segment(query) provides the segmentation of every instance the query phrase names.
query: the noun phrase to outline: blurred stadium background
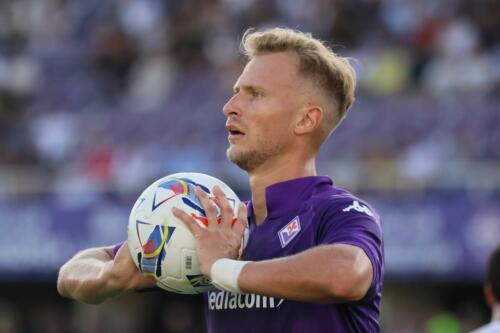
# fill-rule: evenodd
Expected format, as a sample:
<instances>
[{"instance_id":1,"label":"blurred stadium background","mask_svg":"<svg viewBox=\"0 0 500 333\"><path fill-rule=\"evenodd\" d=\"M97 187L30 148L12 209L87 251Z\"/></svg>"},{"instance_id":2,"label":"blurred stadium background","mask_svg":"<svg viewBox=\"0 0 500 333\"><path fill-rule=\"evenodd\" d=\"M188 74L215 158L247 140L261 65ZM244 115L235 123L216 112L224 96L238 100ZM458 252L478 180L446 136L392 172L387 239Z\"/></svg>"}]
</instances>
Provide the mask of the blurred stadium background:
<instances>
[{"instance_id":1,"label":"blurred stadium background","mask_svg":"<svg viewBox=\"0 0 500 333\"><path fill-rule=\"evenodd\" d=\"M336 183L371 201L383 217L386 246L386 278L381 321L384 333L445 333L466 332L489 321L489 312L483 301L481 284L487 255L500 240L500 2L491 0L196 0L10 0L0 2L0 332L56 333L61 332L204 332L200 297L181 297L161 292L126 295L97 306L87 306L63 299L56 294L55 281L58 267L79 249L115 243L126 238L127 213L137 196L152 180L176 171L202 171L223 178L246 200L249 195L245 175L225 159L226 138L222 108L244 63L237 53L239 39L246 27L287 26L310 32L327 41L342 55L353 57L359 80L356 102L348 118L321 151L320 172L332 176Z\"/></svg>"}]
</instances>

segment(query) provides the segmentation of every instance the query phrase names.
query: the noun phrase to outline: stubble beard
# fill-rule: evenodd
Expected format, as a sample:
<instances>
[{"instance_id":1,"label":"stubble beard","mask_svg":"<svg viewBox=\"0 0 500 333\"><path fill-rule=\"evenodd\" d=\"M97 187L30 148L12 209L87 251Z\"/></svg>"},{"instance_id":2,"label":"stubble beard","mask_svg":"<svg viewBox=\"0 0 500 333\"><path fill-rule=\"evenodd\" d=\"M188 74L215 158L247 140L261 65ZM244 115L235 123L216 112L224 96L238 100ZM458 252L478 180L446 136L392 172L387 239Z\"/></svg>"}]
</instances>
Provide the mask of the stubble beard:
<instances>
[{"instance_id":1,"label":"stubble beard","mask_svg":"<svg viewBox=\"0 0 500 333\"><path fill-rule=\"evenodd\" d=\"M258 146L263 148L259 150L253 149L246 150L240 149L236 147L228 147L226 154L228 159L239 167L247 172L251 172L255 170L269 160L274 157L280 154L281 149L281 145L269 142L258 144Z\"/></svg>"}]
</instances>

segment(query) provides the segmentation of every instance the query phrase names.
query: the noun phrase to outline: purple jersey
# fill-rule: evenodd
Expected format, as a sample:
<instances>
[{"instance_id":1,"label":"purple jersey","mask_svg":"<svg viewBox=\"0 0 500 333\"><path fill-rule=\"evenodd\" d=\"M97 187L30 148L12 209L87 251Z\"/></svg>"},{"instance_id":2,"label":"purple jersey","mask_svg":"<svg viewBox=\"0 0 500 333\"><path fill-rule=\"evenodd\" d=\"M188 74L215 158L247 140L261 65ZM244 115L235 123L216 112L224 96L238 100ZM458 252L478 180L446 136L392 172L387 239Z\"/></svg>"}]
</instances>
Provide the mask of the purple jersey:
<instances>
[{"instance_id":1,"label":"purple jersey","mask_svg":"<svg viewBox=\"0 0 500 333\"><path fill-rule=\"evenodd\" d=\"M340 304L320 304L299 302L252 294L239 294L216 290L207 293L205 298L208 333L240 332L283 332L292 333L307 332L314 333L329 332L380 332L378 321L382 289L383 269L383 244L381 227L378 216L371 207L345 190L334 187L329 177L306 177L275 184L266 188L266 199L268 215L263 224L257 226L254 221L252 203L248 203L249 235L248 242L243 254L243 260L258 261L292 255L318 245L339 243L353 245L362 248L372 263L374 276L372 283L366 295L360 301ZM318 265L328 264L319 262Z\"/></svg>"}]
</instances>

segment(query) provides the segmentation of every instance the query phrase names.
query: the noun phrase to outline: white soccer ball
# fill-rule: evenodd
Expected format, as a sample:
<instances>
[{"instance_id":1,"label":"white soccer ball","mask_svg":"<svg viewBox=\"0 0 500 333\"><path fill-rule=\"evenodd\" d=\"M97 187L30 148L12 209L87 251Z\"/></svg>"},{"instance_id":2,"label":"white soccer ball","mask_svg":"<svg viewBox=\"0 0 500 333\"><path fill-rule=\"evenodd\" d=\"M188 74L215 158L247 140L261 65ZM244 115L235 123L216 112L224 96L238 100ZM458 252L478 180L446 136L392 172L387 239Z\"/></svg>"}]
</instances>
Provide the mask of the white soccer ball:
<instances>
[{"instance_id":1,"label":"white soccer ball","mask_svg":"<svg viewBox=\"0 0 500 333\"><path fill-rule=\"evenodd\" d=\"M215 185L219 186L226 195L235 215L240 200L230 187L218 179L201 173L178 173L167 176L156 181L147 188L139 197L134 205L130 214L128 228L128 244L133 260L141 272L156 278L158 287L172 292L184 294L198 294L213 288L209 280L202 275L198 264L194 236L183 222L175 217L171 211L174 206L183 210L197 221L200 225L205 226L207 222L204 210L194 192L195 187L199 186L213 199L212 189ZM220 211L217 207L217 215L220 216Z\"/></svg>"}]
</instances>

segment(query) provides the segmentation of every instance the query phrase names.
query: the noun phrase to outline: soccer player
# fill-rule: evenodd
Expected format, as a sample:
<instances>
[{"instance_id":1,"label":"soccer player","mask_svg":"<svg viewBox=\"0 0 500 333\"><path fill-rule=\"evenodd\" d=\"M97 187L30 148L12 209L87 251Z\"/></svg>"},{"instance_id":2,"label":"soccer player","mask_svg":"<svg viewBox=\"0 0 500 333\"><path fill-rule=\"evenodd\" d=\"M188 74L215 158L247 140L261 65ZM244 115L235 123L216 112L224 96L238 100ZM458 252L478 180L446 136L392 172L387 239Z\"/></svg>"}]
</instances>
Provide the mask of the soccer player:
<instances>
[{"instance_id":1,"label":"soccer player","mask_svg":"<svg viewBox=\"0 0 500 333\"><path fill-rule=\"evenodd\" d=\"M286 29L273 28L265 31L246 33L241 45L248 62L233 88L234 94L224 107L229 145L227 157L248 173L252 196L245 209L239 208L237 222L232 226L233 213L220 188L213 189L222 212L221 223L216 222L214 202L198 189L197 194L207 213L208 228L202 228L183 211L174 208L174 214L190 228L196 239L198 259L203 274L211 279L218 290L208 292L205 299L208 332L380 332L378 321L383 279L383 242L379 217L369 205L348 192L333 185L330 178L317 175L315 161L320 147L345 117L354 100L355 74L347 59L337 55L321 42L308 34ZM155 282L141 275L133 263L125 243L114 256L111 248L89 249L78 254L61 268L57 287L62 295L88 302L98 302L124 291L153 286ZM245 223L249 228L248 241L240 259L236 261Z\"/></svg>"},{"instance_id":2,"label":"soccer player","mask_svg":"<svg viewBox=\"0 0 500 333\"><path fill-rule=\"evenodd\" d=\"M489 261L488 261L486 278L484 286L484 292L487 303L492 311L492 319L490 323L479 328L470 333L500 333L500 246L498 246L491 255Z\"/></svg>"}]
</instances>

